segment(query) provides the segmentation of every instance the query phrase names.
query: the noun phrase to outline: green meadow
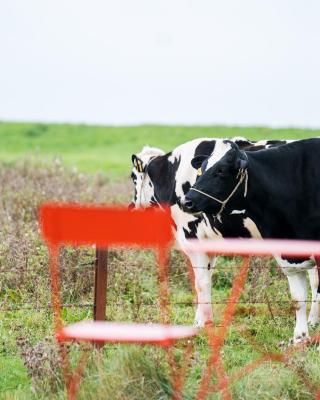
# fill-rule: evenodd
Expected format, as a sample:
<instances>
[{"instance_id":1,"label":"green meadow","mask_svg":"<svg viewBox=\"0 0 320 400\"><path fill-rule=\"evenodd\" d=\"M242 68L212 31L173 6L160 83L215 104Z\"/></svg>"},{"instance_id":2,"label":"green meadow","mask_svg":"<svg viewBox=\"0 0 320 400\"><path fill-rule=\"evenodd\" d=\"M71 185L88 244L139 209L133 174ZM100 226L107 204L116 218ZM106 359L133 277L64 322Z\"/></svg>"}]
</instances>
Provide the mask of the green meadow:
<instances>
[{"instance_id":1,"label":"green meadow","mask_svg":"<svg viewBox=\"0 0 320 400\"><path fill-rule=\"evenodd\" d=\"M225 137L244 136L251 140L289 138L293 139L320 136L317 130L222 127L143 126L131 127L111 127L80 125L23 124L2 122L0 126L0 400L65 399L57 350L52 335L52 322L47 250L39 234L37 219L37 210L40 204L47 200L127 204L131 197L130 166L131 154L139 152L143 145L157 146L167 151L188 140L198 137ZM288 351L287 344L293 332L294 322L294 305L290 298L287 281L272 258L253 258L247 281L222 350L222 360L226 373L233 378L241 374L241 379L232 381L231 390L234 399L306 400L315 398L315 393L320 381L320 358L318 349L314 346L298 349L293 356L273 361L268 359L252 372L242 374L244 367L270 352L280 355L283 350ZM171 398L172 391L168 377L167 354L165 350L151 347L108 345L101 350L90 350L88 365L80 390L79 399L100 400L163 400ZM143 322L157 322L159 318L157 272L152 252L129 249L110 250L106 316L108 320ZM62 310L66 323L92 318L94 249L90 248L73 249L65 248L61 255L61 286L63 303L69 305ZM192 325L195 311L194 300L185 258L178 251L172 251L170 259L170 311L172 323ZM215 323L219 324L240 260L236 258L219 257L212 281ZM187 369L183 400L194 399L203 373L211 350L204 331L194 340L194 349ZM174 351L179 364L184 362L182 348L179 344ZM69 351L74 361L79 355L79 346L73 345ZM213 392L206 397L210 400L223 398L221 392ZM217 376L213 373L211 385L217 384ZM320 330L316 327L311 329L312 334Z\"/></svg>"},{"instance_id":2,"label":"green meadow","mask_svg":"<svg viewBox=\"0 0 320 400\"><path fill-rule=\"evenodd\" d=\"M215 137L230 138L236 136L244 136L250 140L271 139L301 139L320 135L320 130L294 129L272 129L264 127L254 127L246 128L219 126L156 126L146 125L130 127L112 127L81 125L53 124L11 123L1 122L0 127L0 160L10 164L23 157L34 156L44 158L60 157L66 165L75 166L80 170L94 173L99 171L115 177L127 176L130 166L131 154L138 152L146 144L159 147L166 151L170 151L176 146L194 138L203 137Z\"/></svg>"}]
</instances>

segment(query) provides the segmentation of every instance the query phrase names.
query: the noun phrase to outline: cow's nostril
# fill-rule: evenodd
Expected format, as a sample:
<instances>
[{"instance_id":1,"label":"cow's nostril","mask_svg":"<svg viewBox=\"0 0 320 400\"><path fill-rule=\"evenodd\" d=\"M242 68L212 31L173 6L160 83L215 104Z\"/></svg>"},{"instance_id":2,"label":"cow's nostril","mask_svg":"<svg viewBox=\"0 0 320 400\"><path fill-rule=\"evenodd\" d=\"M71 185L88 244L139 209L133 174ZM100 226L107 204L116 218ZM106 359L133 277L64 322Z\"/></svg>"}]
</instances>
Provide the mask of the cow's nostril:
<instances>
[{"instance_id":1,"label":"cow's nostril","mask_svg":"<svg viewBox=\"0 0 320 400\"><path fill-rule=\"evenodd\" d=\"M188 209L192 209L194 206L193 202L191 201L193 200L185 200L184 205L185 208Z\"/></svg>"},{"instance_id":2,"label":"cow's nostril","mask_svg":"<svg viewBox=\"0 0 320 400\"><path fill-rule=\"evenodd\" d=\"M193 201L185 197L183 198L182 198L180 203L183 209L187 210L191 210L194 206L193 202L191 202Z\"/></svg>"}]
</instances>

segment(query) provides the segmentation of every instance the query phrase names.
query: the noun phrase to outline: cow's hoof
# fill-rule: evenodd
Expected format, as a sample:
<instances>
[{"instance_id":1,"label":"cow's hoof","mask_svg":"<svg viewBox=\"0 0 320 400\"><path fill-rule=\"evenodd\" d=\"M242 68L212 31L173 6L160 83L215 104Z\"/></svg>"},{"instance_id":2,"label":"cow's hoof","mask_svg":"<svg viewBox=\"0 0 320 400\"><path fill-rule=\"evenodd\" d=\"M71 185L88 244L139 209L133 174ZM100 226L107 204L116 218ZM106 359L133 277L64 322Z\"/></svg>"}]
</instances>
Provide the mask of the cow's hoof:
<instances>
[{"instance_id":1,"label":"cow's hoof","mask_svg":"<svg viewBox=\"0 0 320 400\"><path fill-rule=\"evenodd\" d=\"M280 341L278 345L280 348L281 349L283 349L287 347L287 343L284 341Z\"/></svg>"},{"instance_id":2,"label":"cow's hoof","mask_svg":"<svg viewBox=\"0 0 320 400\"><path fill-rule=\"evenodd\" d=\"M306 345L310 344L311 341L310 336L303 333L302 335L298 335L293 338L292 337L289 341L289 346Z\"/></svg>"},{"instance_id":3,"label":"cow's hoof","mask_svg":"<svg viewBox=\"0 0 320 400\"><path fill-rule=\"evenodd\" d=\"M199 320L195 320L193 326L199 328L208 327L206 326L211 326L213 325L213 321L211 320L205 321Z\"/></svg>"},{"instance_id":4,"label":"cow's hoof","mask_svg":"<svg viewBox=\"0 0 320 400\"><path fill-rule=\"evenodd\" d=\"M195 320L193 324L194 327L199 328L203 328L205 325L204 321L199 320Z\"/></svg>"}]
</instances>

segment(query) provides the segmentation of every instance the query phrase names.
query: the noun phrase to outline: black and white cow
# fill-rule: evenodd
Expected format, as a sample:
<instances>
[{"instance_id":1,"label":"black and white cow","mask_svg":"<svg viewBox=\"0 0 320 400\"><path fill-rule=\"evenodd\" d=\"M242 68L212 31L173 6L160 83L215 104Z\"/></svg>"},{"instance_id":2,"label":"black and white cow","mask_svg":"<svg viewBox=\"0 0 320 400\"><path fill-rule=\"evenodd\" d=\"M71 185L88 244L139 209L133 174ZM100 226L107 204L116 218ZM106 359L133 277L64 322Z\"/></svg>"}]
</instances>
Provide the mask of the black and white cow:
<instances>
[{"instance_id":1,"label":"black and white cow","mask_svg":"<svg viewBox=\"0 0 320 400\"><path fill-rule=\"evenodd\" d=\"M225 149L218 154L213 152L210 157L200 156L193 159L192 163L195 168L201 168L200 176L181 202L185 210L192 213L202 212L212 214L219 218L235 213L243 213L254 222L263 238L298 239L309 239L320 240L320 139L307 139L298 141L278 147L253 152L242 150L233 141L224 141ZM294 332L294 343L307 340L309 336L306 312L307 292L306 270L311 271L312 303L309 319L310 323L314 324L320 321L320 268L314 268L315 263L313 258L282 258L278 254L277 259L288 279L291 293L294 300L298 302L298 306L296 310L296 324Z\"/></svg>"}]
</instances>

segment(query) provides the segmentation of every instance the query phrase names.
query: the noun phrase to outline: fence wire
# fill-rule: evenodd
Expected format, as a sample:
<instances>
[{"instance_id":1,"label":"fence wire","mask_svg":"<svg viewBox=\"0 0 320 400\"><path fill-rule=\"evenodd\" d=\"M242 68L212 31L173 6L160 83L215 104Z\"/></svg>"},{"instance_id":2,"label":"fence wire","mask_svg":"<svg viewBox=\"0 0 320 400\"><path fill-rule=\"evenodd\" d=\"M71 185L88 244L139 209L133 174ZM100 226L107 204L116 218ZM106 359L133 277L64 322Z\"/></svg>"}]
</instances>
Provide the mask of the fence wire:
<instances>
[{"instance_id":1,"label":"fence wire","mask_svg":"<svg viewBox=\"0 0 320 400\"><path fill-rule=\"evenodd\" d=\"M304 348L305 344L290 347L284 351L275 353L266 351L268 346L257 340L258 332L253 336L248 330L243 329L232 319L236 314L237 306L264 306L271 317L270 321L280 329L274 317L279 315L283 316L285 312L278 314L273 305L290 307L289 313L294 308L295 302L291 300L279 300L275 299L263 301L247 300L239 300L246 277L242 274L242 282L233 284L232 291L237 292L235 297L230 297L225 300L207 302L185 301L168 301L168 305L172 307L195 307L200 304L208 304L225 306L224 315L220 323L204 328L204 332L207 336L211 350L208 363L202 377L196 399L201 400L210 394L220 393L223 399L231 399L231 386L265 362L269 361L282 363L289 369L293 369L289 361L292 356ZM262 356L249 363L240 370L233 372L228 375L224 369L221 353L222 346L228 346L238 348L250 348ZM7 305L4 301L0 306L0 313L10 313L31 310L38 311L43 310L48 311L52 309L51 303L42 304L26 303L19 305ZM125 307L129 306L133 308L148 307L159 307L159 301L135 301L113 301L111 307ZM320 388L304 375L299 373L299 378L311 392L315 394L315 399L320 400ZM69 302L60 305L64 308L94 309L95 304L89 303ZM181 381L177 379L180 388L183 383L190 362L191 348L187 352L188 356L181 370ZM24 268L0 269L0 274L9 274L21 272L26 274L35 270ZM95 260L89 262L81 263L67 269L77 269L82 270L88 267L94 271ZM0 357L20 357L23 352L2 349ZM226 334L231 325L231 321L240 336L235 339L227 338ZM237 272L236 277L241 273L240 265L224 265L222 270L231 270ZM319 333L311 337L311 343L318 343L320 339ZM254 265L254 269L265 270L271 266ZM218 382L213 385L211 377L216 374ZM311 304L313 300L307 300L303 303ZM65 266L61 271L67 270Z\"/></svg>"}]
</instances>

